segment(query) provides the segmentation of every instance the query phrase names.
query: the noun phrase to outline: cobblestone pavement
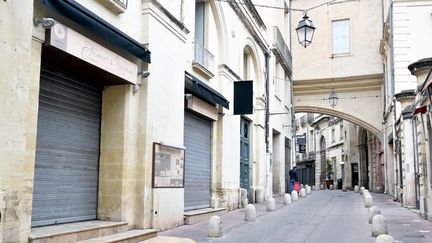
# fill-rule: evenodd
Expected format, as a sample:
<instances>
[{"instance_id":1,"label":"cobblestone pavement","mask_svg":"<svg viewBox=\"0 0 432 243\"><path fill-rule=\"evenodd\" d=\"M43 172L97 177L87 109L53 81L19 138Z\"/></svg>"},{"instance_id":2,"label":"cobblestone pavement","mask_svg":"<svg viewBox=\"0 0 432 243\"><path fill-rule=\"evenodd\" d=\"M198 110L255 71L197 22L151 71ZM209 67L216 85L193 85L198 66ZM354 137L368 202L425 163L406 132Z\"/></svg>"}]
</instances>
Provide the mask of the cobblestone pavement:
<instances>
[{"instance_id":1,"label":"cobblestone pavement","mask_svg":"<svg viewBox=\"0 0 432 243\"><path fill-rule=\"evenodd\" d=\"M244 242L251 243L286 243L305 242L318 243L355 242L362 243L375 242L375 238L371 236L371 226L368 222L368 209L364 207L362 196L351 191L345 192L337 190L313 191L311 195L289 205L282 205L282 197L276 197L276 212L265 212L265 204L255 204L257 212L257 219L253 222L244 222L244 209L231 211L221 216L223 222L224 234L222 238L211 238L207 236L208 230L208 221L192 225L187 225L159 233L159 235L189 238L199 242L229 243L233 242L240 243ZM374 204L380 208L388 223L389 234L398 242L432 242L432 223L422 219L416 214L408 209L402 208L387 195L372 193Z\"/></svg>"}]
</instances>

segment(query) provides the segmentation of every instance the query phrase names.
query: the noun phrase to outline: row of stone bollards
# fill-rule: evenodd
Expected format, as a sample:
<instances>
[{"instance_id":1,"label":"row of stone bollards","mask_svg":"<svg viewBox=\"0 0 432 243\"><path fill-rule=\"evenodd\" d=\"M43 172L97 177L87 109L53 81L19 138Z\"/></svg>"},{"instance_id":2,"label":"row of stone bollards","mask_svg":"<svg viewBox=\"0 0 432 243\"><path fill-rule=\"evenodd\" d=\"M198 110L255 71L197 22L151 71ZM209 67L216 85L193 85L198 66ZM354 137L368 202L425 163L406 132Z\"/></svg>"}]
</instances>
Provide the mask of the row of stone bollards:
<instances>
[{"instance_id":1,"label":"row of stone bollards","mask_svg":"<svg viewBox=\"0 0 432 243\"><path fill-rule=\"evenodd\" d=\"M360 188L356 185L354 188L354 192L359 193L363 196L364 206L369 209L369 224L372 224L372 236L376 238L375 243L393 243L394 240L388 233L387 223L384 216L381 213L380 209L376 206L373 205L373 200L372 196L368 190L363 187Z\"/></svg>"},{"instance_id":2,"label":"row of stone bollards","mask_svg":"<svg viewBox=\"0 0 432 243\"><path fill-rule=\"evenodd\" d=\"M247 197L246 189L242 189L240 193L241 199L241 206L245 208L244 221L255 221L256 217L256 210L254 204L248 204ZM294 190L290 194L286 193L284 196L284 204L288 205L299 200L299 198L305 198L306 196L311 194L312 190L311 186L307 185L303 186L302 184L300 191L298 192ZM222 237L223 233L222 221L219 216L212 216L209 221L209 226L208 237ZM276 210L275 199L270 197L266 202L266 211L270 212Z\"/></svg>"}]
</instances>

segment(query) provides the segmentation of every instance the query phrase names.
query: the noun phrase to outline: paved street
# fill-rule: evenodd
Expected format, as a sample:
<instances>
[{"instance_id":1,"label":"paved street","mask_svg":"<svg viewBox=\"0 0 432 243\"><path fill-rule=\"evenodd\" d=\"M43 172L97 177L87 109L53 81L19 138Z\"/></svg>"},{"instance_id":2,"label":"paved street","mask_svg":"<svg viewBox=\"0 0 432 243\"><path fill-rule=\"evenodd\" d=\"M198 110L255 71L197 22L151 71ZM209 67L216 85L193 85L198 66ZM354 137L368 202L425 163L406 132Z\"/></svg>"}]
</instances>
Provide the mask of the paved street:
<instances>
[{"instance_id":1,"label":"paved street","mask_svg":"<svg viewBox=\"0 0 432 243\"><path fill-rule=\"evenodd\" d=\"M233 242L263 243L294 242L357 242L361 243L374 242L375 238L371 237L371 226L368 222L368 210L363 205L362 196L353 192L331 191L314 191L311 195L290 205L282 205L281 198L277 198L277 211L267 213L263 204L257 205L257 220L253 222L247 222L243 221L244 210L242 209L230 212L222 216L224 232L224 236L220 238L207 238L207 222L179 227L175 229L159 233L160 235L190 238L198 242L222 242L226 243ZM380 194L372 194L376 204L388 221L389 234L393 236L397 242L432 242L432 223L421 219L414 213L404 208L399 207L389 196Z\"/></svg>"}]
</instances>

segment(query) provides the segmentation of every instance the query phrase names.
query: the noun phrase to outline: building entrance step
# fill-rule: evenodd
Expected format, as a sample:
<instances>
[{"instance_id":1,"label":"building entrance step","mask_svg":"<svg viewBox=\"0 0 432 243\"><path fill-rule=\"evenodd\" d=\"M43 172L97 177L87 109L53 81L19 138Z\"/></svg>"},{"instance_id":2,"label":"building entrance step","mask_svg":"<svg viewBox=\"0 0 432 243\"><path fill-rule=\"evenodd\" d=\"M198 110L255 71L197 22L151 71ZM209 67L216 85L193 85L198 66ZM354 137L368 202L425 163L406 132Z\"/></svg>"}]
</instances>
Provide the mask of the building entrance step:
<instances>
[{"instance_id":1,"label":"building entrance step","mask_svg":"<svg viewBox=\"0 0 432 243\"><path fill-rule=\"evenodd\" d=\"M64 242L64 243L90 239L91 238L103 236L128 231L128 222L119 222L96 220L91 220L87 221L70 223L32 228L29 237L29 242L32 243L60 242Z\"/></svg>"},{"instance_id":2,"label":"building entrance step","mask_svg":"<svg viewBox=\"0 0 432 243\"><path fill-rule=\"evenodd\" d=\"M78 243L132 243L136 243L147 240L153 238L157 236L157 230L151 229L134 229L129 231L108 235L99 237L86 240L82 241L78 241Z\"/></svg>"},{"instance_id":3,"label":"building entrance step","mask_svg":"<svg viewBox=\"0 0 432 243\"><path fill-rule=\"evenodd\" d=\"M187 225L195 224L209 219L211 217L215 215L219 216L224 214L228 211L227 210L226 208L206 208L202 209L194 210L184 212L184 223Z\"/></svg>"}]
</instances>

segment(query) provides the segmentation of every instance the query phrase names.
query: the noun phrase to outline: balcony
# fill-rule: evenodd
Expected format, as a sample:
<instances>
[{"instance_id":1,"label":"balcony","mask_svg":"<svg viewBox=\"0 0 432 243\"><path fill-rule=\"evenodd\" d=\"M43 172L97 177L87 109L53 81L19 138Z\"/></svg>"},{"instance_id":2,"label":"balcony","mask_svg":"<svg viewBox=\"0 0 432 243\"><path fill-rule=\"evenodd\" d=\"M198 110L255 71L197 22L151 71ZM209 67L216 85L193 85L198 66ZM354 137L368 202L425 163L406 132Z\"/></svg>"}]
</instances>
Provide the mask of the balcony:
<instances>
[{"instance_id":1,"label":"balcony","mask_svg":"<svg viewBox=\"0 0 432 243\"><path fill-rule=\"evenodd\" d=\"M213 74L214 60L214 55L208 50L199 42L195 40L194 45L194 60L192 64L192 65L195 70L200 72L208 78L212 78L216 75Z\"/></svg>"},{"instance_id":2,"label":"balcony","mask_svg":"<svg viewBox=\"0 0 432 243\"><path fill-rule=\"evenodd\" d=\"M120 14L125 12L128 6L128 0L99 0L99 2L100 2L110 9L112 11L118 14Z\"/></svg>"},{"instance_id":3,"label":"balcony","mask_svg":"<svg viewBox=\"0 0 432 243\"><path fill-rule=\"evenodd\" d=\"M115 2L119 5L126 9L128 5L128 0L114 0L114 2Z\"/></svg>"},{"instance_id":4,"label":"balcony","mask_svg":"<svg viewBox=\"0 0 432 243\"><path fill-rule=\"evenodd\" d=\"M308 158L311 159L311 160L316 158L316 152L314 151L309 151L308 154Z\"/></svg>"},{"instance_id":5,"label":"balcony","mask_svg":"<svg viewBox=\"0 0 432 243\"><path fill-rule=\"evenodd\" d=\"M274 34L273 51L277 58L279 62L287 74L290 75L292 74L292 56L290 51L282 35L277 26L274 26Z\"/></svg>"}]
</instances>

